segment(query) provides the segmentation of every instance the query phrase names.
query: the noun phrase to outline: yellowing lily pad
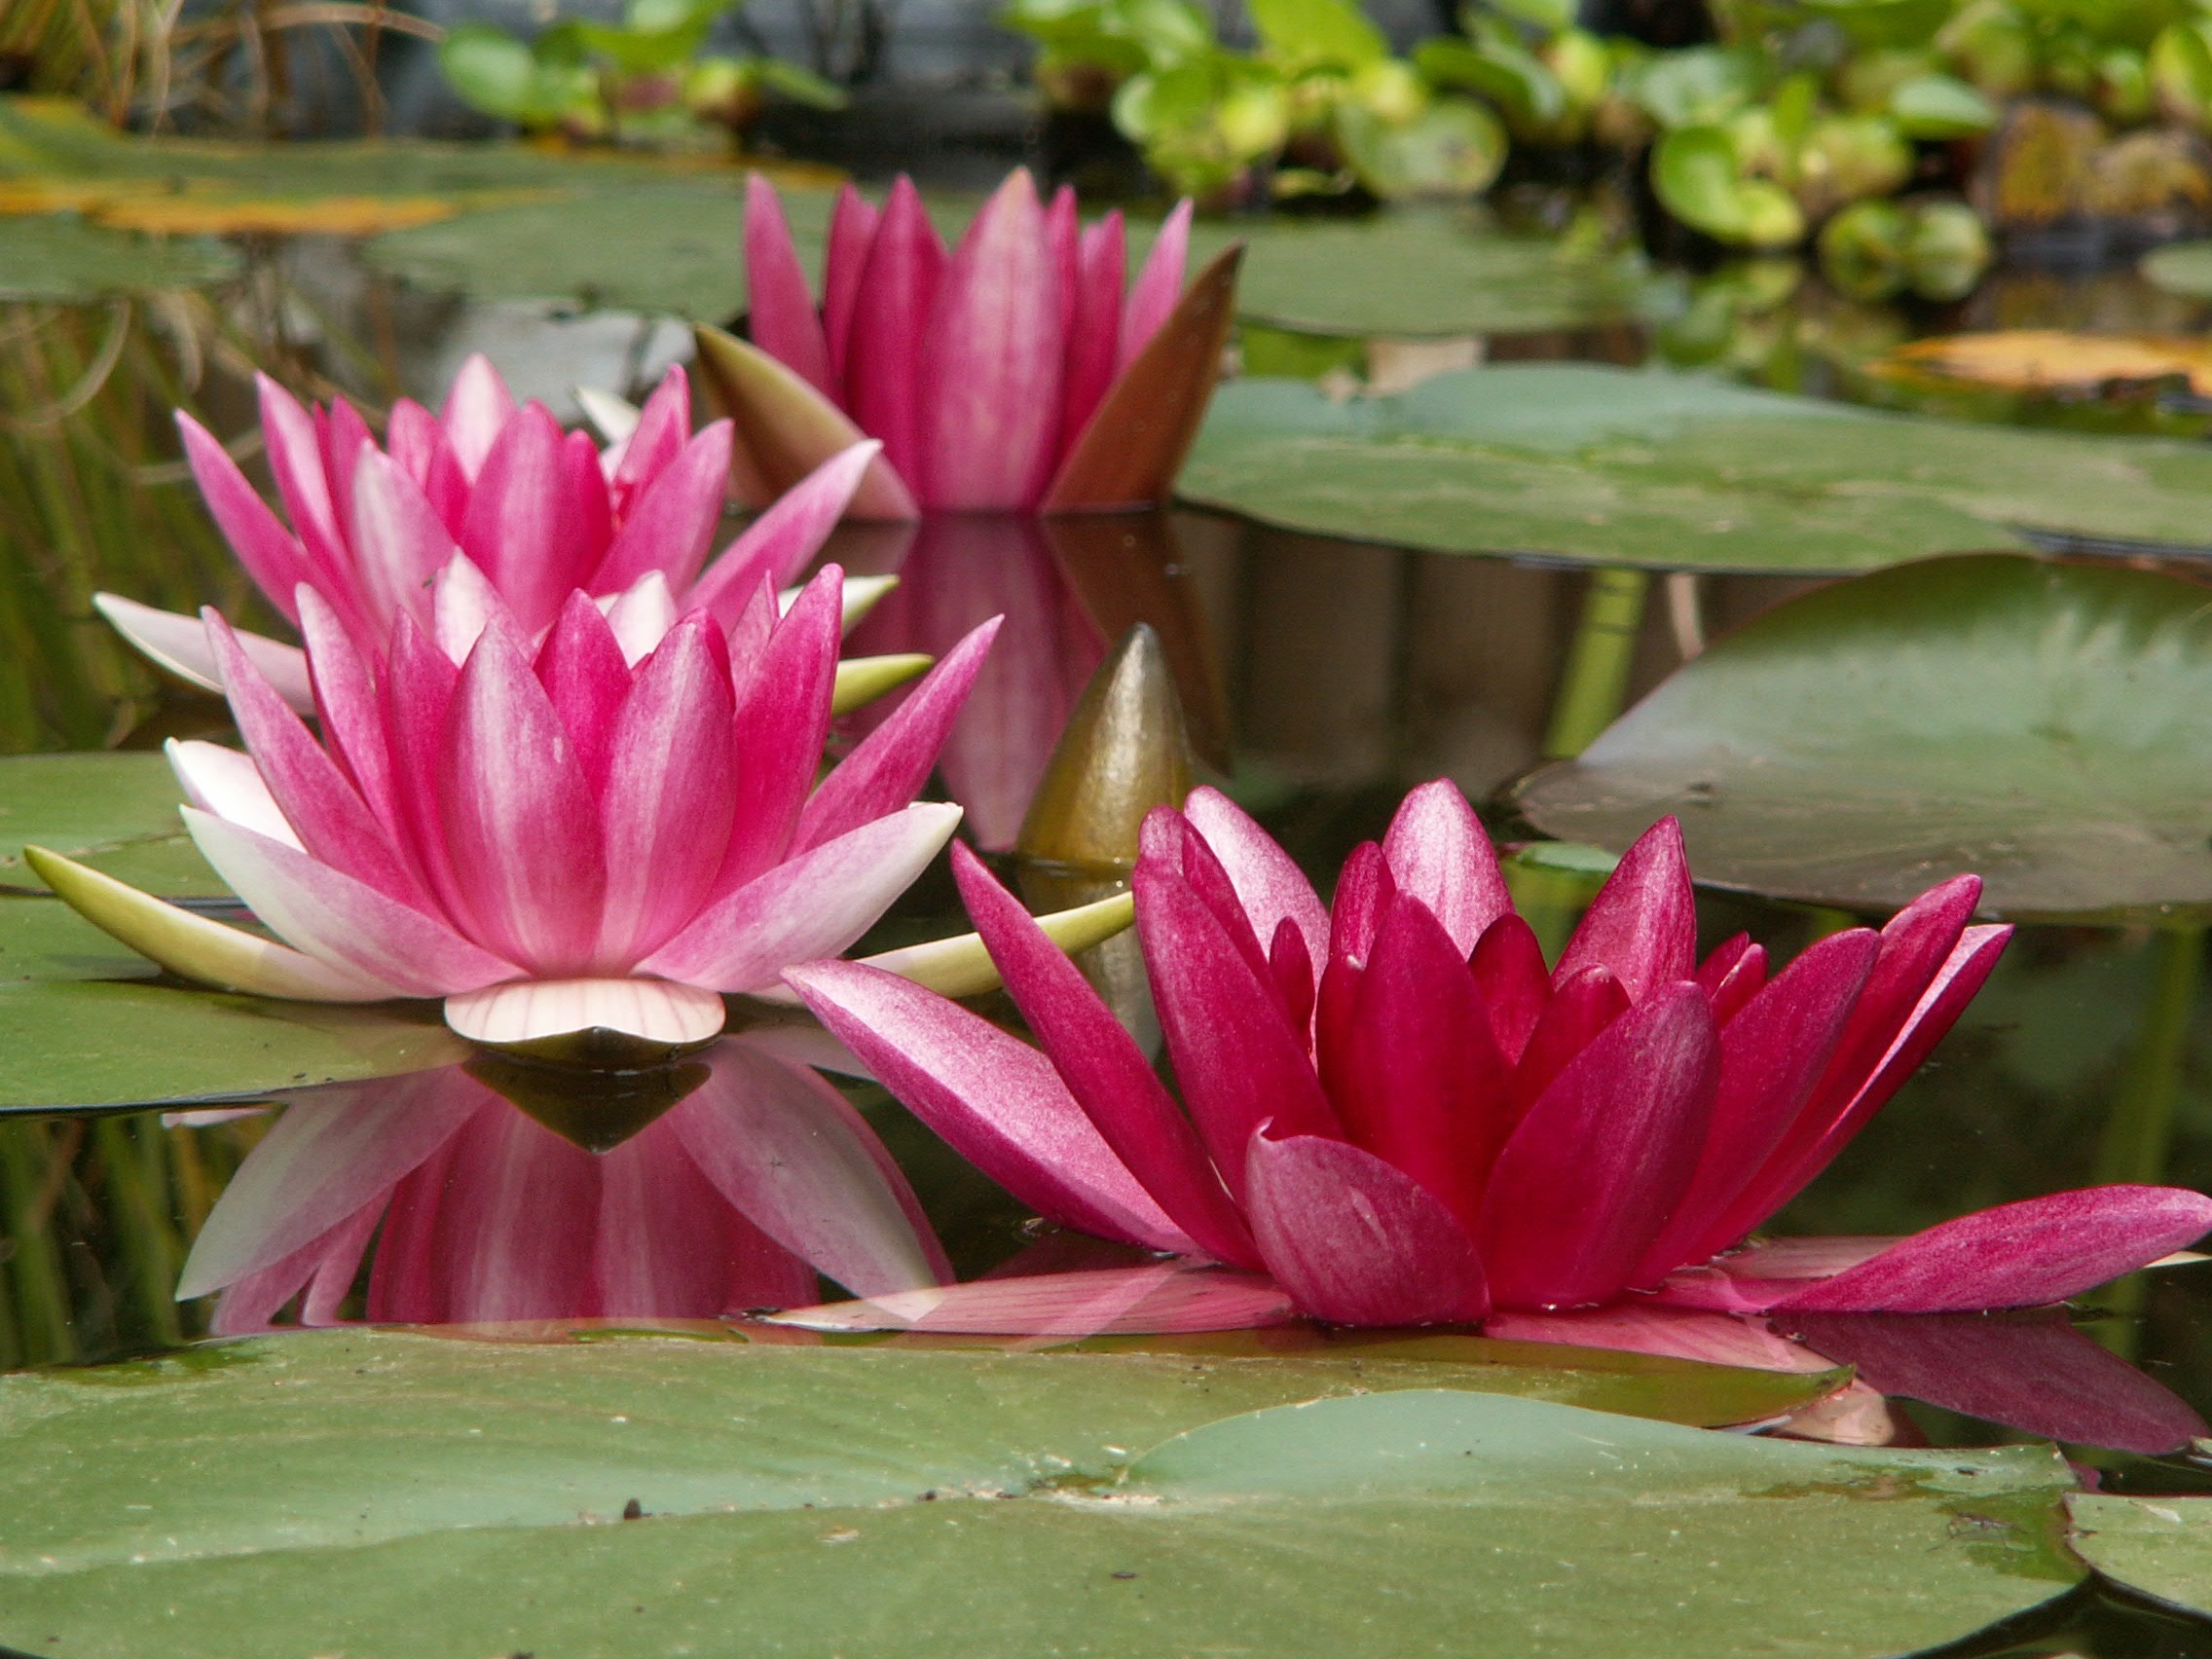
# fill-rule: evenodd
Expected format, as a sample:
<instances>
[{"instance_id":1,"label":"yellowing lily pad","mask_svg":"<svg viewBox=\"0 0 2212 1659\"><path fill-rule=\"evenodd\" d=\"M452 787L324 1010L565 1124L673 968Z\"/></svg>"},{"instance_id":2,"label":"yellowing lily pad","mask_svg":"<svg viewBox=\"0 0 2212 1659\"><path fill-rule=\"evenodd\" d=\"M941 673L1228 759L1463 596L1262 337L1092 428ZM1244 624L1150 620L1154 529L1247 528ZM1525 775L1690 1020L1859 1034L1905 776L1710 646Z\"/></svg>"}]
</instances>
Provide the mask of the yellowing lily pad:
<instances>
[{"instance_id":1,"label":"yellowing lily pad","mask_svg":"<svg viewBox=\"0 0 2212 1659\"><path fill-rule=\"evenodd\" d=\"M2212 394L2212 342L2191 336L2103 335L2029 329L1993 331L1924 339L1897 348L1869 367L1876 375L1911 382L1962 383L2020 393L2096 395L2103 390L2179 380L2199 395Z\"/></svg>"}]
</instances>

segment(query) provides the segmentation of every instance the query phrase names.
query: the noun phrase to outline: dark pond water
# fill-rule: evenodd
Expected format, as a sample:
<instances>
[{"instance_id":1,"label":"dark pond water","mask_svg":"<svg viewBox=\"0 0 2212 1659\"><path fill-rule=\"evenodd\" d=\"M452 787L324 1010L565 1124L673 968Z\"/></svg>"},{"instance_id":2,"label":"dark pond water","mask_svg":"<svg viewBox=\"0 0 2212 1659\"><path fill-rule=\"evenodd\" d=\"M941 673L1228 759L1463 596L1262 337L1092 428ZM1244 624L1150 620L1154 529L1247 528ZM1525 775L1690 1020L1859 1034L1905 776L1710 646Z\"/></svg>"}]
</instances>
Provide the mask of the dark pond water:
<instances>
[{"instance_id":1,"label":"dark pond water","mask_svg":"<svg viewBox=\"0 0 2212 1659\"><path fill-rule=\"evenodd\" d=\"M975 613L879 615L866 649L926 648L995 610L1010 618L971 729L945 759L980 830L1018 825L1027 786L1090 670L1128 620L1150 620L1165 640L1198 746L1310 871L1332 871L1415 782L1449 775L1479 800L1540 757L1555 683L1587 586L1583 574L1497 561L1402 553L1182 515L1147 530L1142 582L1090 548L937 528L910 547L850 537L837 553L861 570L896 565ZM346 1225L377 1230L365 1262L316 1290L334 1315L397 1320L686 1317L831 1297L918 1235L880 1170L842 1218L794 1221L764 1177L751 1210L700 1176L700 1138L658 1160L729 1073L792 1067L774 1033L735 1040L689 1095L627 1102L638 1134L604 1153L608 1114L526 1074L489 1070L299 1096L281 1110L313 1118L414 1113L418 1153L307 1210L272 1204L253 1224L306 1249ZM2212 1028L2197 939L2119 930L2027 928L1962 1024L1880 1119L1775 1226L1779 1233L1902 1234L1979 1206L2100 1179L2160 1180L2212 1189ZM571 381L640 381L676 341L638 320L484 307L380 289L324 248L291 252L257 316L212 329L183 303L138 302L115 374L140 376L68 409L69 365L23 354L32 325L46 355L99 350L100 318L50 311L0 320L23 410L33 368L61 391L51 422L18 425L0 513L21 546L39 533L75 562L68 579L181 597L238 593L204 532L149 553L146 533L185 512L159 427L180 339L243 361L272 355L376 397L435 387L466 349L491 349L527 390L560 398ZM170 1116L151 1111L0 1120L0 1368L92 1363L191 1342L211 1330L215 1299L175 1300L176 1277L195 1237L278 1115ZM1902 1444L1980 1445L2028 1436L2019 1423L2079 1389L2212 1419L2212 1270L2184 1268L2123 1280L2070 1315L2082 1346L2031 1337L1965 1346L1920 1362L1950 1395L2027 1404L1972 1416L1895 1392L1886 1433ZM2183 329L2202 316L2127 279L1998 278L1961 310L1914 315L1851 305L1811 287L1660 340L1665 351L1798 390L1889 398L1857 371L1870 348L1938 328L2006 324ZM868 1085L844 1088L857 1124L799 1085L778 1084L792 1112L861 1142L878 1134L961 1276L1082 1260L1082 1245L1038 1235L1018 1209ZM0 709L0 749L155 741L222 727L219 705L165 690L104 656L71 684L39 650L34 582L17 581L9 620L21 642ZM2212 1627L2094 1586L1953 1653L2181 1654L2212 1650ZM1651 685L1700 640L1805 584L1721 576L1656 587L1637 645L1633 688ZM2212 1454L2132 1455L2083 1438L2069 1449L2109 1492L2212 1493ZM1781 956L1836 924L1828 912L1705 895L1708 943L1748 926ZM1493 354L1639 360L1656 347L1641 330L1495 342ZM129 443L138 498L95 501L67 473L67 447ZM941 869L883 922L884 945L963 926ZM247 424L236 373L207 380L224 430ZM240 1293L224 1318L236 1328L275 1310ZM2092 1343L2114 1364L2083 1371L2078 1347Z\"/></svg>"}]
</instances>

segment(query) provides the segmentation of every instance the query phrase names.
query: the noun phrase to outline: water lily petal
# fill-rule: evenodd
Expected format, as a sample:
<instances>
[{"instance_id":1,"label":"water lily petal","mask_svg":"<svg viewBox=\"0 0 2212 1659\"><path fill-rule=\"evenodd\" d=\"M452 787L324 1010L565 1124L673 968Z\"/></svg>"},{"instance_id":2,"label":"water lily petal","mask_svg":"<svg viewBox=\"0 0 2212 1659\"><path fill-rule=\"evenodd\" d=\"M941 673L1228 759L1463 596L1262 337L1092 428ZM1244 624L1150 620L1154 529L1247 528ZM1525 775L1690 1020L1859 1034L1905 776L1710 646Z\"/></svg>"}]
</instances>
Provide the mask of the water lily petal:
<instances>
[{"instance_id":1,"label":"water lily petal","mask_svg":"<svg viewBox=\"0 0 2212 1659\"><path fill-rule=\"evenodd\" d=\"M164 753L191 803L212 814L297 848L300 844L249 755L201 740L165 741Z\"/></svg>"},{"instance_id":2,"label":"water lily petal","mask_svg":"<svg viewBox=\"0 0 2212 1659\"><path fill-rule=\"evenodd\" d=\"M313 572L299 542L257 493L218 440L189 415L179 412L176 418L186 459L212 518L254 582L283 616L293 619L293 591Z\"/></svg>"},{"instance_id":3,"label":"water lily petal","mask_svg":"<svg viewBox=\"0 0 2212 1659\"><path fill-rule=\"evenodd\" d=\"M1283 919L1291 920L1304 943L1315 978L1329 960L1330 919L1309 879L1284 850L1252 819L1218 790L1203 785L1192 792L1182 811L1228 874L1256 937L1272 943Z\"/></svg>"},{"instance_id":4,"label":"water lily petal","mask_svg":"<svg viewBox=\"0 0 2212 1659\"><path fill-rule=\"evenodd\" d=\"M809 473L869 436L822 393L757 347L702 324L694 329L702 371L719 406L733 421L732 486L742 500L762 509ZM909 520L920 515L907 483L890 462L888 450L869 465L851 504L851 515L862 519Z\"/></svg>"},{"instance_id":5,"label":"water lily petal","mask_svg":"<svg viewBox=\"0 0 2212 1659\"><path fill-rule=\"evenodd\" d=\"M822 961L789 969L786 976L815 1014L854 1051L903 1102L982 1173L1048 1217L1088 1233L1152 1248L1186 1250L1191 1245L1115 1156L1043 1054L963 1008L888 974L855 964Z\"/></svg>"},{"instance_id":6,"label":"water lily petal","mask_svg":"<svg viewBox=\"0 0 2212 1659\"><path fill-rule=\"evenodd\" d=\"M218 665L201 617L163 611L114 594L96 593L92 604L129 643L161 667L203 690L220 693L222 687ZM296 714L313 714L313 700L305 653L298 647L240 629L233 632L241 650Z\"/></svg>"},{"instance_id":7,"label":"water lily petal","mask_svg":"<svg viewBox=\"0 0 2212 1659\"><path fill-rule=\"evenodd\" d=\"M1518 1067L1551 998L1551 977L1532 927L1511 910L1492 923L1475 945L1467 963L1491 1024L1492 1035L1502 1057Z\"/></svg>"},{"instance_id":8,"label":"water lily petal","mask_svg":"<svg viewBox=\"0 0 2212 1659\"><path fill-rule=\"evenodd\" d=\"M513 396L488 357L480 352L469 354L450 387L438 418L465 476L474 481L499 434L517 411Z\"/></svg>"},{"instance_id":9,"label":"water lily petal","mask_svg":"<svg viewBox=\"0 0 2212 1659\"><path fill-rule=\"evenodd\" d=\"M727 894L801 846L794 838L820 765L834 698L836 664L840 642L841 572L832 565L818 574L789 614L774 624L765 645L749 656L739 655L733 734L737 806L725 853L713 892Z\"/></svg>"},{"instance_id":10,"label":"water lily petal","mask_svg":"<svg viewBox=\"0 0 2212 1659\"><path fill-rule=\"evenodd\" d=\"M458 551L457 542L427 497L397 462L372 446L361 450L353 472L350 518L354 555L367 608L380 624L379 635L402 609L426 618L430 584Z\"/></svg>"},{"instance_id":11,"label":"water lily petal","mask_svg":"<svg viewBox=\"0 0 2212 1659\"><path fill-rule=\"evenodd\" d=\"M1471 1322L1491 1311L1483 1263L1471 1239L1444 1203L1419 1182L1378 1157L1331 1137L1263 1133L1252 1138L1244 1182L1246 1210L1263 1259L1303 1312L1343 1324L1389 1326Z\"/></svg>"},{"instance_id":12,"label":"water lily petal","mask_svg":"<svg viewBox=\"0 0 2212 1659\"><path fill-rule=\"evenodd\" d=\"M718 421L699 430L642 491L589 579L590 591L602 593L623 590L648 571L659 571L676 589L687 588L700 571L719 525L730 463L733 431L728 421Z\"/></svg>"},{"instance_id":13,"label":"water lily petal","mask_svg":"<svg viewBox=\"0 0 2212 1659\"><path fill-rule=\"evenodd\" d=\"M857 959L866 965L895 974L949 999L983 995L1001 988L1002 978L978 934L969 933L881 952ZM1126 930L1133 921L1133 899L1124 892L1085 904L1035 916L1036 924L1059 950L1073 956ZM760 989L748 994L769 1003L794 1003L797 995L786 986ZM825 1069L839 1069L810 1055L808 1061Z\"/></svg>"},{"instance_id":14,"label":"water lily petal","mask_svg":"<svg viewBox=\"0 0 2212 1659\"><path fill-rule=\"evenodd\" d=\"M383 711L370 674L338 613L313 589L303 589L298 598L301 629L309 650L311 683L325 749L362 799L396 852L399 847L390 756L383 723ZM410 892L419 898L422 892L412 870Z\"/></svg>"},{"instance_id":15,"label":"water lily petal","mask_svg":"<svg viewBox=\"0 0 2212 1659\"><path fill-rule=\"evenodd\" d=\"M708 568L687 596L687 605L707 609L727 629L763 581L780 589L793 582L818 551L845 511L883 446L870 439L837 453L775 499ZM717 479L718 503L721 485Z\"/></svg>"},{"instance_id":16,"label":"water lily petal","mask_svg":"<svg viewBox=\"0 0 2212 1659\"><path fill-rule=\"evenodd\" d=\"M563 433L543 406L533 402L509 421L488 453L477 475L460 539L461 545L512 609L524 632L534 635L551 623L567 594L586 577L591 553L567 510Z\"/></svg>"},{"instance_id":17,"label":"water lily petal","mask_svg":"<svg viewBox=\"0 0 2212 1659\"><path fill-rule=\"evenodd\" d=\"M445 998L445 1021L458 1035L489 1047L522 1047L591 1030L615 1032L649 1047L674 1051L709 1042L722 1031L727 1014L719 995L663 979L638 977L604 977L563 979L516 979Z\"/></svg>"},{"instance_id":18,"label":"water lily petal","mask_svg":"<svg viewBox=\"0 0 2212 1659\"><path fill-rule=\"evenodd\" d=\"M265 451L276 488L313 576L303 577L343 589L350 586L349 565L332 499L314 417L270 376L255 375Z\"/></svg>"},{"instance_id":19,"label":"water lily petal","mask_svg":"<svg viewBox=\"0 0 2212 1659\"><path fill-rule=\"evenodd\" d=\"M1264 1276L1184 1262L1170 1261L1051 1273L1021 1273L771 1314L766 1322L824 1332L907 1331L1036 1338L1042 1342L1078 1341L1096 1336L1169 1334L1249 1329L1290 1322L1296 1314L1284 1290Z\"/></svg>"},{"instance_id":20,"label":"water lily petal","mask_svg":"<svg viewBox=\"0 0 2212 1659\"><path fill-rule=\"evenodd\" d=\"M1603 966L1591 966L1567 977L1551 997L1529 1037L1517 1068L1514 1083L1516 1113L1525 1113L1568 1064L1630 1007L1628 996L1616 977Z\"/></svg>"},{"instance_id":21,"label":"water lily petal","mask_svg":"<svg viewBox=\"0 0 2212 1659\"><path fill-rule=\"evenodd\" d=\"M744 231L750 334L754 343L827 395L835 395L822 324L776 191L757 171L748 174Z\"/></svg>"},{"instance_id":22,"label":"water lily petal","mask_svg":"<svg viewBox=\"0 0 2212 1659\"><path fill-rule=\"evenodd\" d=\"M641 971L733 993L773 985L789 965L837 954L851 945L914 880L950 836L961 816L956 806L925 802L864 826L779 865L708 908L641 965Z\"/></svg>"},{"instance_id":23,"label":"water lily petal","mask_svg":"<svg viewBox=\"0 0 2212 1659\"><path fill-rule=\"evenodd\" d=\"M1561 983L1584 968L1600 964L1611 970L1633 1002L1640 1002L1657 986L1693 978L1697 965L1695 902L1678 824L1672 816L1660 820L1632 845L1599 892L1555 967L1555 983Z\"/></svg>"},{"instance_id":24,"label":"water lily petal","mask_svg":"<svg viewBox=\"0 0 2212 1659\"><path fill-rule=\"evenodd\" d=\"M1399 893L1419 900L1436 916L1463 961L1471 953L1487 928L1513 907L1488 835L1457 785L1442 778L1409 792L1394 816L1382 846Z\"/></svg>"},{"instance_id":25,"label":"water lily petal","mask_svg":"<svg viewBox=\"0 0 2212 1659\"><path fill-rule=\"evenodd\" d=\"M611 499L615 510L626 515L641 495L682 451L690 431L691 404L688 378L681 364L672 364L643 407L631 413L631 428L621 441L621 454L608 478Z\"/></svg>"},{"instance_id":26,"label":"water lily petal","mask_svg":"<svg viewBox=\"0 0 2212 1659\"><path fill-rule=\"evenodd\" d=\"M903 479L917 486L924 476L918 374L919 348L943 281L948 257L910 180L901 175L888 194L860 276L851 318L845 376L845 405L862 427L884 440L886 467Z\"/></svg>"},{"instance_id":27,"label":"water lily petal","mask_svg":"<svg viewBox=\"0 0 2212 1659\"><path fill-rule=\"evenodd\" d=\"M878 226L878 211L849 182L839 188L831 212L825 252L823 320L832 387L839 389L839 401L850 404L842 389L847 386L850 337L862 288L865 266Z\"/></svg>"},{"instance_id":28,"label":"water lily petal","mask_svg":"<svg viewBox=\"0 0 2212 1659\"><path fill-rule=\"evenodd\" d=\"M1137 279L1128 296L1120 341L1120 366L1124 367L1145 349L1174 309L1183 289L1194 203L1187 198L1180 200L1162 223Z\"/></svg>"},{"instance_id":29,"label":"water lily petal","mask_svg":"<svg viewBox=\"0 0 2212 1659\"><path fill-rule=\"evenodd\" d=\"M1062 390L1061 432L1069 439L1083 432L1119 370L1119 345L1125 268L1125 234L1122 213L1117 208L1082 233L1078 246L1075 293L1066 338L1066 370Z\"/></svg>"}]
</instances>

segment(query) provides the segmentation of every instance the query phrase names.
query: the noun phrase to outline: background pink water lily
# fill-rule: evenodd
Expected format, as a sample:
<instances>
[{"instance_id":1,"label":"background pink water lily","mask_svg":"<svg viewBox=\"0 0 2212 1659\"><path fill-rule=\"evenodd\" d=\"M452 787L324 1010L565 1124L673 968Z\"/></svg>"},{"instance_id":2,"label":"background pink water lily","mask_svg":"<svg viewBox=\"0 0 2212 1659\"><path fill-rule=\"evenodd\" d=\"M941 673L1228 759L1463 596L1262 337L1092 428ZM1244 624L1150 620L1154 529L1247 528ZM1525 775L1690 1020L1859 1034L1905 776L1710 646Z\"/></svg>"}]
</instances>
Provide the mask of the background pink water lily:
<instances>
[{"instance_id":1,"label":"background pink water lily","mask_svg":"<svg viewBox=\"0 0 2212 1659\"><path fill-rule=\"evenodd\" d=\"M1624 856L1554 967L1513 907L1487 836L1457 790L1440 781L1409 794L1384 839L1354 852L1327 909L1286 853L1222 795L1206 790L1149 818L1134 882L1140 937L1182 1104L1075 970L1041 944L1017 904L973 857L955 856L964 896L1042 1052L958 1007L855 964L812 964L787 974L815 1013L953 1146L1049 1218L1096 1235L1267 1272L1305 1312L1351 1325L1480 1320L1493 1310L1599 1307L1640 1292L1729 1310L1944 1311L2051 1303L2163 1256L2212 1230L2212 1199L2179 1189L2116 1185L2003 1206L1894 1242L1810 1241L1774 1255L1725 1256L1815 1176L1903 1082L1980 986L2010 930L1971 924L1979 883L1963 876L1929 892L1881 929L1831 934L1771 977L1763 948L1741 936L1697 959L1693 896L1677 825L1664 820Z\"/></svg>"},{"instance_id":2,"label":"background pink water lily","mask_svg":"<svg viewBox=\"0 0 2212 1659\"><path fill-rule=\"evenodd\" d=\"M949 254L910 181L902 175L879 209L848 186L832 211L820 298L811 290L774 188L756 175L749 186L746 237L751 343L702 329L700 362L712 389L736 419L735 476L740 493L757 502L866 434L885 446L853 504L861 517L910 518L924 511L1080 511L1161 501L1204 410L1226 333L1235 255L1225 255L1185 294L1190 203L1173 209L1125 295L1126 235L1118 210L1085 228L1070 188L1042 203L1027 169L1016 169L990 198Z\"/></svg>"},{"instance_id":3,"label":"background pink water lily","mask_svg":"<svg viewBox=\"0 0 2212 1659\"><path fill-rule=\"evenodd\" d=\"M247 751L198 742L170 744L191 834L210 864L282 944L199 921L191 955L161 959L196 977L277 995L334 1002L438 996L455 1030L479 1041L515 1044L597 1026L671 1047L707 1040L723 1026L722 993L775 988L783 966L847 948L913 879L953 831L959 808L913 802L988 647L995 622L977 628L844 759L817 782L836 674L842 573L829 566L785 613L764 577L731 628L695 609L633 659L613 622L579 589L536 645L497 592L439 593L429 631L401 611L380 662L357 650L334 608L305 584L296 595L321 737L313 736L211 610L207 641ZM129 890L46 854L33 855L63 893L112 897ZM207 933L236 940L230 963L208 961ZM458 662L432 639L470 635Z\"/></svg>"},{"instance_id":4,"label":"background pink water lily","mask_svg":"<svg viewBox=\"0 0 2212 1659\"><path fill-rule=\"evenodd\" d=\"M603 602L622 634L663 632L679 611L703 610L730 628L765 578L781 589L798 576L845 509L875 450L864 442L828 457L710 561L724 500L733 435L726 420L693 430L687 374L672 366L624 436L602 451L585 432L564 431L542 403L518 403L498 372L481 353L466 360L436 415L409 398L394 403L381 446L362 418L344 398L308 408L266 375L258 377L262 437L284 516L266 503L217 439L187 414L177 416L185 452L209 511L261 592L286 620L303 627L297 591L311 589L362 653L377 654L402 613L428 630L448 591L468 606L495 592L527 638L540 638L575 589ZM117 628L158 662L212 689L218 669L196 620L104 593L95 602ZM295 646L242 633L240 645L297 710L313 708L305 662Z\"/></svg>"}]
</instances>

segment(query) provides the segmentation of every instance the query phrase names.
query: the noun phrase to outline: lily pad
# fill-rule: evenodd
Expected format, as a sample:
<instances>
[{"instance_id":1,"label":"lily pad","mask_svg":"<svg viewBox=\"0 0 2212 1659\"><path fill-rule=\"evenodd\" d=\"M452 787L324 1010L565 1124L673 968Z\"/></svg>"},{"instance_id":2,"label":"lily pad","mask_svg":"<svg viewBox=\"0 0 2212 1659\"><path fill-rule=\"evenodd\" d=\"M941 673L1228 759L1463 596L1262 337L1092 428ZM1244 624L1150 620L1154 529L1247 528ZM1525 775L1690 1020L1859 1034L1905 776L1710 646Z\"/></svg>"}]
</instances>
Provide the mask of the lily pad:
<instances>
[{"instance_id":1,"label":"lily pad","mask_svg":"<svg viewBox=\"0 0 2212 1659\"><path fill-rule=\"evenodd\" d=\"M1252 221L1201 223L1191 236L1194 266L1237 240L1248 244L1236 303L1240 317L1289 331L1347 337L1433 337L1508 334L1589 327L1638 318L1662 307L1673 288L1631 255L1580 255L1554 239L1507 234L1472 212L1405 208L1357 219L1302 219L1279 215Z\"/></svg>"},{"instance_id":2,"label":"lily pad","mask_svg":"<svg viewBox=\"0 0 2212 1659\"><path fill-rule=\"evenodd\" d=\"M12 224L0 241L0 300L74 302L137 292L201 288L228 279L240 268L238 252L217 241L199 238L154 240L62 215Z\"/></svg>"},{"instance_id":3,"label":"lily pad","mask_svg":"<svg viewBox=\"0 0 2212 1659\"><path fill-rule=\"evenodd\" d=\"M0 885L45 891L20 858L25 843L43 846L162 896L221 897L229 892L183 831L177 810L183 796L166 757L157 753L98 753L0 757Z\"/></svg>"},{"instance_id":4,"label":"lily pad","mask_svg":"<svg viewBox=\"0 0 2212 1659\"><path fill-rule=\"evenodd\" d=\"M2212 1498L2075 1493L2066 1500L2073 1528L2068 1540L2075 1552L2105 1575L2129 1588L2199 1612L2212 1613Z\"/></svg>"},{"instance_id":5,"label":"lily pad","mask_svg":"<svg viewBox=\"0 0 2212 1659\"><path fill-rule=\"evenodd\" d=\"M1186 499L1298 531L1438 551L1488 553L1656 569L1842 573L1932 554L2046 539L2157 543L2205 554L2212 451L2177 441L2025 431L1872 411L1743 387L1705 378L1559 363L1508 364L1444 374L1399 395L1335 401L1304 382L1235 381L1218 391L1178 487Z\"/></svg>"},{"instance_id":6,"label":"lily pad","mask_svg":"<svg viewBox=\"0 0 2212 1659\"><path fill-rule=\"evenodd\" d=\"M1866 1655L1919 1647L2045 1600L2080 1574L2054 1543L2057 1499L2073 1483L2050 1449L1880 1454L1753 1440L1459 1389L1362 1392L1358 1372L1087 1355L939 1353L611 1339L571 1346L498 1346L383 1332L255 1340L139 1365L0 1381L17 1524L0 1552L0 1641L57 1655L135 1654L157 1621L166 1653L343 1652L385 1659L458 1653L719 1651L738 1631L747 1653L911 1655L1255 1651L1296 1656L1370 1651L1457 1651L1479 1627L1486 1654L1551 1654L1569 1621L1582 1644L1664 1658L1727 1651Z\"/></svg>"},{"instance_id":7,"label":"lily pad","mask_svg":"<svg viewBox=\"0 0 2212 1659\"><path fill-rule=\"evenodd\" d=\"M55 900L0 896L0 1112L247 1100L317 1084L400 1074L466 1059L468 1049L446 1029L429 1004L354 1007L266 1000L201 990L161 978L153 965L117 943Z\"/></svg>"},{"instance_id":8,"label":"lily pad","mask_svg":"<svg viewBox=\"0 0 2212 1659\"><path fill-rule=\"evenodd\" d=\"M2212 591L2172 574L2103 565L1988 554L1913 564L1798 596L1728 635L1671 676L1573 759L1539 771L1516 793L1518 807L1547 832L1618 850L1664 813L1678 814L1699 880L1771 895L1873 909L1896 907L1937 880L1972 869L1986 879L1985 907L2004 916L2076 918L2212 916Z\"/></svg>"}]
</instances>

